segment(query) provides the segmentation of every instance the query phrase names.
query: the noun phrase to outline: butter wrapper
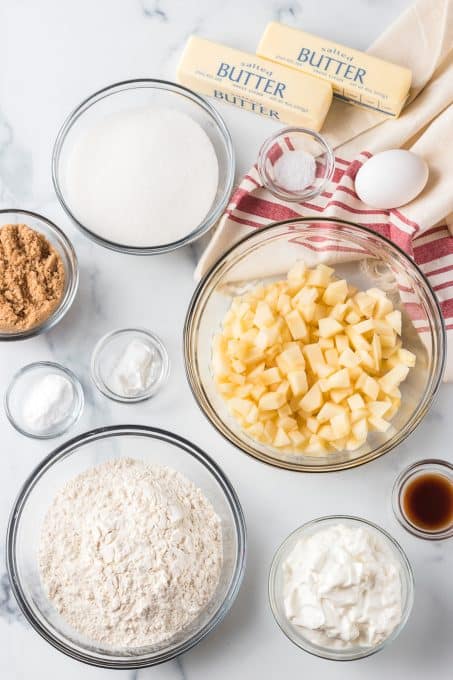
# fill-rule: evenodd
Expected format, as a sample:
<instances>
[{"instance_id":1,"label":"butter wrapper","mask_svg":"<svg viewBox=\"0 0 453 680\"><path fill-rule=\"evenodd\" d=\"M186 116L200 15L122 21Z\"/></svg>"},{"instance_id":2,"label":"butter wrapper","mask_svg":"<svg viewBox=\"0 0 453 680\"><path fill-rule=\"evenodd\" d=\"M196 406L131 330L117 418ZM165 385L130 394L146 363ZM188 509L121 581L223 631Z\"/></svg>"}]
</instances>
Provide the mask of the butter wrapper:
<instances>
[{"instance_id":1,"label":"butter wrapper","mask_svg":"<svg viewBox=\"0 0 453 680\"><path fill-rule=\"evenodd\" d=\"M332 85L334 96L355 105L380 112L395 117L399 115L409 94L412 77L410 70L359 51L272 21L267 27L257 48L257 54L262 57L295 69L306 74L320 78Z\"/></svg>"},{"instance_id":2,"label":"butter wrapper","mask_svg":"<svg viewBox=\"0 0 453 680\"><path fill-rule=\"evenodd\" d=\"M178 82L197 92L217 99L282 123L319 130L322 126L332 100L332 88L328 83L259 57L218 44L192 35L186 45L177 70L177 78Z\"/></svg>"}]
</instances>

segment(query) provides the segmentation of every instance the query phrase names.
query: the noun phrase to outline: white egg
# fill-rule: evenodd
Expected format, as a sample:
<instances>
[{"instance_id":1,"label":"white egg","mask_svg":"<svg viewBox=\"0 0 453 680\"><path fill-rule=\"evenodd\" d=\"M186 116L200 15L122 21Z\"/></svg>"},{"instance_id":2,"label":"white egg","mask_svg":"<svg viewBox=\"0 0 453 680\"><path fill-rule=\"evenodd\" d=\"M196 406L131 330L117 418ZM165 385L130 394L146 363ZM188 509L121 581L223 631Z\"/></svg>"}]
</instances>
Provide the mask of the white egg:
<instances>
[{"instance_id":1,"label":"white egg","mask_svg":"<svg viewBox=\"0 0 453 680\"><path fill-rule=\"evenodd\" d=\"M355 180L355 191L363 202L371 207L379 209L389 209L399 207L414 199L424 188L428 179L429 170L427 164L423 159L412 152L400 149L395 149L378 153L367 161L358 171Z\"/></svg>"}]
</instances>

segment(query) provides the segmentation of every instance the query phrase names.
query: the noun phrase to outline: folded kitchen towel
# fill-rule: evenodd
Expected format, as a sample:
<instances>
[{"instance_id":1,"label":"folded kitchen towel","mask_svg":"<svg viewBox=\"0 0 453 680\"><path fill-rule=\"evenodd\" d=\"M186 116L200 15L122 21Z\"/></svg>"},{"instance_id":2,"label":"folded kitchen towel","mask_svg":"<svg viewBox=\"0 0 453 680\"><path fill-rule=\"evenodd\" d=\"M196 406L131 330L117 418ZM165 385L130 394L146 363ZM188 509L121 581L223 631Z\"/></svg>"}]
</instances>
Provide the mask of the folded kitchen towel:
<instances>
[{"instance_id":1,"label":"folded kitchen towel","mask_svg":"<svg viewBox=\"0 0 453 680\"><path fill-rule=\"evenodd\" d=\"M225 213L198 264L195 275L199 279L229 247L254 230L275 221L303 216L323 216L349 220L373 229L396 243L412 256L429 280L438 297L445 321L449 350L445 379L453 380L453 156L451 149L453 138L453 0L419 0L404 13L376 42L369 50L372 54L408 67L413 71L413 87L409 101L399 119L389 119L381 114L354 107L339 101L334 101L322 132L335 149L336 169L330 184L322 194L306 203L287 203L276 198L263 187L256 165L245 175L233 195ZM354 178L359 168L373 154L391 148L404 148L412 150L426 160L430 169L429 180L424 190L416 199L399 209L385 210L369 209L354 193Z\"/></svg>"}]
</instances>

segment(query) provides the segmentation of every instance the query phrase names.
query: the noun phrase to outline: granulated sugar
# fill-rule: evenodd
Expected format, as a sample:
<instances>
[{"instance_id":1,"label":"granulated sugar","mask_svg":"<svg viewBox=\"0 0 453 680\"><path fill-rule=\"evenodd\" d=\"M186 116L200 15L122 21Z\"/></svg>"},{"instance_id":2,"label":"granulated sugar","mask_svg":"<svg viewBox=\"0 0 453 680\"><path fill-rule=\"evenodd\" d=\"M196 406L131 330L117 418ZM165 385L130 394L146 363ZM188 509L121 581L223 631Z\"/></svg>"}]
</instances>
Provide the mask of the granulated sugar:
<instances>
[{"instance_id":1,"label":"granulated sugar","mask_svg":"<svg viewBox=\"0 0 453 680\"><path fill-rule=\"evenodd\" d=\"M209 602L218 584L222 562L222 544L221 523L211 504L193 483L173 469L146 464L139 460L121 458L93 467L73 479L56 495L43 524L39 556L42 581L49 598L63 618L77 631L91 639L115 648L128 648L154 644L169 639L188 625Z\"/></svg>"},{"instance_id":2,"label":"granulated sugar","mask_svg":"<svg viewBox=\"0 0 453 680\"><path fill-rule=\"evenodd\" d=\"M168 109L146 107L138 109L118 112L105 117L87 129L76 141L68 157L65 181L69 206L80 223L99 236L115 243L137 247L156 246L173 242L185 237L199 227L211 208L217 191L219 171L216 152L206 132L193 118L179 111Z\"/></svg>"}]
</instances>

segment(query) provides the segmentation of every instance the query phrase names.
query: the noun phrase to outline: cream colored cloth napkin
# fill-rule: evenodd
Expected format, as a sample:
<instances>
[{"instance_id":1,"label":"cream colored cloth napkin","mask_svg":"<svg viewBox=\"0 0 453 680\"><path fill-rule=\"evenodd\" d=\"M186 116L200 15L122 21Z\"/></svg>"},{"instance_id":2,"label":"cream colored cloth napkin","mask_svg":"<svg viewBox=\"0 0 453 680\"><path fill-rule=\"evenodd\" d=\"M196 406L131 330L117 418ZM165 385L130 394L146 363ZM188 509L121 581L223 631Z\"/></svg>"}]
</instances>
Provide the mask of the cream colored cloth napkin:
<instances>
[{"instance_id":1,"label":"cream colored cloth napkin","mask_svg":"<svg viewBox=\"0 0 453 680\"><path fill-rule=\"evenodd\" d=\"M426 188L422 194L402 209L407 218L417 223L422 231L442 221L453 212L453 154L451 150L453 139L453 0L419 0L400 16L396 21L369 49L370 54L410 68L413 74L413 82L409 102L398 119L389 119L381 114L371 112L334 100L322 132L330 142L340 157L352 160L363 150L375 153L392 148L403 148L410 149L424 158L430 166L430 178ZM453 220L449 219L449 226L453 235L452 224Z\"/></svg>"}]
</instances>

